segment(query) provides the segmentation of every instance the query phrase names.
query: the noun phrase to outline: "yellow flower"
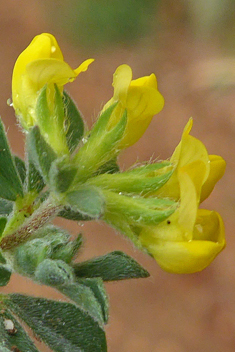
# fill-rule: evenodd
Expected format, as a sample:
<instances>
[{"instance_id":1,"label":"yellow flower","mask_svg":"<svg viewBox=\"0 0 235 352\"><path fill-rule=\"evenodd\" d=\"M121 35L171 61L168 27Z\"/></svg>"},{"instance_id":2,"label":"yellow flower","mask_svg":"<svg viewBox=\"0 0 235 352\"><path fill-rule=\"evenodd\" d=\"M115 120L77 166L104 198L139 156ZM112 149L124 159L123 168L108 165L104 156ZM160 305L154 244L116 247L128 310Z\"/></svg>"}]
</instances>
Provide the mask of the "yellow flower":
<instances>
[{"instance_id":1,"label":"yellow flower","mask_svg":"<svg viewBox=\"0 0 235 352\"><path fill-rule=\"evenodd\" d=\"M203 177L201 171L197 170L197 175L194 177L198 179L202 177L201 183L202 183L199 191L200 195L200 203L204 200L209 196L218 180L222 177L225 171L226 164L223 158L217 155L209 155L205 146L201 141L194 137L189 134L192 128L193 123L193 119L190 119L186 125L183 132L181 140L170 159L170 162L175 166L175 170L173 174L169 180L159 191L154 193L155 195L166 196L178 200L180 196L180 191L178 173L181 168L187 165L194 170L195 168L195 162L201 162L201 168L205 169L203 172Z\"/></svg>"},{"instance_id":2,"label":"yellow flower","mask_svg":"<svg viewBox=\"0 0 235 352\"><path fill-rule=\"evenodd\" d=\"M124 64L118 67L114 74L113 80L114 94L112 98L105 104L103 111L107 109L111 105L117 101L117 105L111 116L108 127L111 128L116 125L123 115L126 108L127 112L127 124L124 136L120 143L119 148L125 148L137 142L141 136L142 136L149 125L154 115L161 111L164 105L164 100L157 88L157 82L156 77L154 74L134 80L132 80L132 71L129 66Z\"/></svg>"},{"instance_id":3,"label":"yellow flower","mask_svg":"<svg viewBox=\"0 0 235 352\"><path fill-rule=\"evenodd\" d=\"M12 92L13 106L23 125L27 129L35 124L36 120L35 111L36 102L40 91L44 86L46 84L50 85L57 84L61 93L63 89L63 85L74 80L81 72L86 71L93 59L89 59L83 62L78 68L74 70L64 61L62 53L54 36L46 32L35 37L27 48L21 53L16 62L14 67L12 81Z\"/></svg>"},{"instance_id":4,"label":"yellow flower","mask_svg":"<svg viewBox=\"0 0 235 352\"><path fill-rule=\"evenodd\" d=\"M183 133L181 141L173 153L171 160L175 165L175 171L172 177L158 193L162 196L169 197L180 200L180 207L165 221L156 226L143 227L139 238L142 244L155 259L164 270L175 273L191 273L199 271L207 267L220 251L224 248L225 244L224 226L220 215L216 212L202 209L198 209L199 203L207 197L213 189L215 184L222 176L225 170L225 162L220 156L209 156L205 147L199 140L189 135L192 125L192 120L190 120Z\"/></svg>"}]
</instances>

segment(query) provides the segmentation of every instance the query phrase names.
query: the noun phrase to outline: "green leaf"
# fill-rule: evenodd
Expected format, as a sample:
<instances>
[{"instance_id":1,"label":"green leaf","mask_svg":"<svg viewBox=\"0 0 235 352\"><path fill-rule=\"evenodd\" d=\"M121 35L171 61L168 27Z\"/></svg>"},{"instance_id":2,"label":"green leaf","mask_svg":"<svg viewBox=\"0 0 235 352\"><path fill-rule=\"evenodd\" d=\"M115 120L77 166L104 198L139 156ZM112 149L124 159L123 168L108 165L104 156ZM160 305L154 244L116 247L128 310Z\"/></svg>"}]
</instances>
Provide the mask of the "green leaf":
<instances>
[{"instance_id":1,"label":"green leaf","mask_svg":"<svg viewBox=\"0 0 235 352\"><path fill-rule=\"evenodd\" d=\"M108 298L103 282L104 281L100 278L87 278L85 279L77 279L77 283L82 284L88 287L92 290L94 295L99 303L102 309L104 323L106 323L108 322L109 306Z\"/></svg>"},{"instance_id":2,"label":"green leaf","mask_svg":"<svg viewBox=\"0 0 235 352\"><path fill-rule=\"evenodd\" d=\"M76 106L76 105L72 99L68 94L68 93L64 91L63 94L64 107L65 119L65 124L66 136L67 144L71 153L75 150L79 143L84 133L84 123L81 115Z\"/></svg>"},{"instance_id":3,"label":"green leaf","mask_svg":"<svg viewBox=\"0 0 235 352\"><path fill-rule=\"evenodd\" d=\"M101 192L96 188L91 186L92 187L88 187L84 186L84 188L81 188L75 191L70 192L66 194L66 199L70 206L76 211L78 211L84 215L89 216L92 218L98 218L103 214L104 210L104 199Z\"/></svg>"},{"instance_id":4,"label":"green leaf","mask_svg":"<svg viewBox=\"0 0 235 352\"><path fill-rule=\"evenodd\" d=\"M66 206L58 215L63 218L68 219L66 220L81 221L88 221L92 220L92 218L77 211L76 211L70 207Z\"/></svg>"},{"instance_id":5,"label":"green leaf","mask_svg":"<svg viewBox=\"0 0 235 352\"><path fill-rule=\"evenodd\" d=\"M63 193L67 191L72 183L77 172L77 168L73 165L70 165L68 160L65 159L67 158L60 158L62 159L58 159L53 162L50 171L50 176L49 174L50 180L50 184L53 189L58 192Z\"/></svg>"},{"instance_id":6,"label":"green leaf","mask_svg":"<svg viewBox=\"0 0 235 352\"><path fill-rule=\"evenodd\" d=\"M26 169L24 161L20 158L18 156L14 155L14 159L15 165L16 167L21 180L22 184L24 184L26 176Z\"/></svg>"},{"instance_id":7,"label":"green leaf","mask_svg":"<svg viewBox=\"0 0 235 352\"><path fill-rule=\"evenodd\" d=\"M41 298L35 298L18 294L9 295L9 299L5 301L5 304L29 326L53 351L60 352L89 352L93 351L98 352L106 352L107 350L105 335L103 330L97 322L88 314L73 304L64 302L58 302Z\"/></svg>"},{"instance_id":8,"label":"green leaf","mask_svg":"<svg viewBox=\"0 0 235 352\"><path fill-rule=\"evenodd\" d=\"M0 264L0 286L6 286L8 283L10 279L11 275L12 272L10 266L6 264L7 265L3 264Z\"/></svg>"},{"instance_id":9,"label":"green leaf","mask_svg":"<svg viewBox=\"0 0 235 352\"><path fill-rule=\"evenodd\" d=\"M34 126L30 131L28 134L27 139L27 148L29 153L29 157L38 171L39 171L45 182L49 181L49 173L51 166L52 162L56 159L56 155L52 148L49 145L45 140L41 134L38 126Z\"/></svg>"},{"instance_id":10,"label":"green leaf","mask_svg":"<svg viewBox=\"0 0 235 352\"><path fill-rule=\"evenodd\" d=\"M0 171L1 169L0 178L0 197L8 200L15 201L18 196L23 196L23 187L12 157L8 144L3 124L0 118Z\"/></svg>"},{"instance_id":11,"label":"green leaf","mask_svg":"<svg viewBox=\"0 0 235 352\"><path fill-rule=\"evenodd\" d=\"M0 198L0 215L8 215L12 212L13 208L13 202Z\"/></svg>"},{"instance_id":12,"label":"green leaf","mask_svg":"<svg viewBox=\"0 0 235 352\"><path fill-rule=\"evenodd\" d=\"M113 281L126 279L137 278L145 278L149 276L149 273L137 262L132 258L124 253L120 251L114 251L103 256L97 257L91 260L81 263L77 263L73 266L75 274L77 278L85 277L89 278L97 277L101 277L105 281Z\"/></svg>"},{"instance_id":13,"label":"green leaf","mask_svg":"<svg viewBox=\"0 0 235 352\"><path fill-rule=\"evenodd\" d=\"M64 285L56 288L58 289L58 290L68 297L73 301L82 309L87 312L90 316L102 326L103 326L105 321L104 320L105 318L103 312L103 308L100 303L100 300L98 300L95 294L93 289L87 285L86 285L79 283L70 283L72 284Z\"/></svg>"},{"instance_id":14,"label":"green leaf","mask_svg":"<svg viewBox=\"0 0 235 352\"><path fill-rule=\"evenodd\" d=\"M7 351L38 352L38 350L22 327L12 314L6 309L2 309L0 315L0 329L1 343L0 341L1 352ZM13 328L10 332L6 330L6 326L13 327ZM2 347L1 345L2 342Z\"/></svg>"},{"instance_id":15,"label":"green leaf","mask_svg":"<svg viewBox=\"0 0 235 352\"><path fill-rule=\"evenodd\" d=\"M29 192L34 190L39 193L41 192L41 191L44 187L45 186L43 178L40 173L36 168L33 163L29 159L29 164L27 172L27 189Z\"/></svg>"}]
</instances>

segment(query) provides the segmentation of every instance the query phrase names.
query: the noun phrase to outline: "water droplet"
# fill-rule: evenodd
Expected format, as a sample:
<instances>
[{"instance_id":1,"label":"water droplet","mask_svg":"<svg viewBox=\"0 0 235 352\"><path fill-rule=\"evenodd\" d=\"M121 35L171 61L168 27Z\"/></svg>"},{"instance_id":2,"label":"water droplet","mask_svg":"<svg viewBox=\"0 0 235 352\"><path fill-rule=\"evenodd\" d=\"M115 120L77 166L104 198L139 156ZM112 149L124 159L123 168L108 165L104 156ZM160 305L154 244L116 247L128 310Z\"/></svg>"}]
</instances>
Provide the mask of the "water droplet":
<instances>
[{"instance_id":1,"label":"water droplet","mask_svg":"<svg viewBox=\"0 0 235 352\"><path fill-rule=\"evenodd\" d=\"M7 105L12 107L13 105L12 99L10 98L8 99L7 100Z\"/></svg>"},{"instance_id":2,"label":"water droplet","mask_svg":"<svg viewBox=\"0 0 235 352\"><path fill-rule=\"evenodd\" d=\"M83 137L82 140L82 141L84 144L87 143L88 139L87 137Z\"/></svg>"}]
</instances>

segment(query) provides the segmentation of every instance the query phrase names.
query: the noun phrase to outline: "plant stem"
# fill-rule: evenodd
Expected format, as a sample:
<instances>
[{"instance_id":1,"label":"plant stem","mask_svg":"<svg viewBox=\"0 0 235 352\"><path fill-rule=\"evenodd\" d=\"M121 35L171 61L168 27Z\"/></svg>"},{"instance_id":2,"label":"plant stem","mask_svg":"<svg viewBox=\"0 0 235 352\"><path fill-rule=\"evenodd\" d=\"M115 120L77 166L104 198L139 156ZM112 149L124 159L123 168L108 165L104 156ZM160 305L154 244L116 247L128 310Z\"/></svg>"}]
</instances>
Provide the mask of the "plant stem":
<instances>
[{"instance_id":1,"label":"plant stem","mask_svg":"<svg viewBox=\"0 0 235 352\"><path fill-rule=\"evenodd\" d=\"M43 226L50 220L54 218L63 207L63 205L59 204L52 198L48 198L32 215L31 217L27 219L23 225L13 232L3 237L0 244L0 248L4 250L9 250L28 240L29 237L33 236L36 231Z\"/></svg>"}]
</instances>

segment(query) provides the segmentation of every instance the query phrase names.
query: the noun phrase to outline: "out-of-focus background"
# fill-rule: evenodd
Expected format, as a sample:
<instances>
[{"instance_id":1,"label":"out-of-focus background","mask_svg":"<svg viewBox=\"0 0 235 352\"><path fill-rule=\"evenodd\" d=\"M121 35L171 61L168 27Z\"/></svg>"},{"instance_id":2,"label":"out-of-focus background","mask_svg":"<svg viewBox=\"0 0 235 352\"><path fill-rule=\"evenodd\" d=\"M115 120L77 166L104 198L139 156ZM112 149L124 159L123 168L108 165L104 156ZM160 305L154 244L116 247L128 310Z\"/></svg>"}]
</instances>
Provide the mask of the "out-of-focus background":
<instances>
[{"instance_id":1,"label":"out-of-focus background","mask_svg":"<svg viewBox=\"0 0 235 352\"><path fill-rule=\"evenodd\" d=\"M112 229L101 223L73 224L61 220L56 223L69 228L73 234L83 231L86 241L81 259L86 259L118 249L124 251L138 260L151 274L151 278L107 284L107 288L110 299L110 321L106 329L109 352L235 352L235 193L234 181L235 169L235 2L231 0L89 0L60 0L54 1L38 0L0 1L0 113L5 123L14 152L20 156L24 155L22 134L16 124L13 109L6 104L11 95L11 75L14 63L18 55L27 46L34 36L42 32L50 32L56 36L68 63L75 68L85 59L92 57L96 59L87 72L81 75L74 83L67 86L90 126L103 105L112 95L112 75L118 65L126 63L132 67L134 78L154 72L158 79L159 89L165 98L165 106L162 112L154 118L148 130L138 143L124 152L119 161L124 169L138 161L148 160L152 156L165 159L169 157L180 139L182 130L191 115L194 119L193 134L204 142L210 154L221 154L227 160L227 172L205 204L206 208L215 209L221 213L226 224L227 247L210 266L201 273L179 276L163 272L153 259L139 252ZM26 279L14 275L9 285L1 291L25 292L39 296L58 297L57 293L44 287L33 285ZM50 350L43 346L45 352Z\"/></svg>"}]
</instances>

